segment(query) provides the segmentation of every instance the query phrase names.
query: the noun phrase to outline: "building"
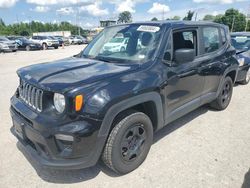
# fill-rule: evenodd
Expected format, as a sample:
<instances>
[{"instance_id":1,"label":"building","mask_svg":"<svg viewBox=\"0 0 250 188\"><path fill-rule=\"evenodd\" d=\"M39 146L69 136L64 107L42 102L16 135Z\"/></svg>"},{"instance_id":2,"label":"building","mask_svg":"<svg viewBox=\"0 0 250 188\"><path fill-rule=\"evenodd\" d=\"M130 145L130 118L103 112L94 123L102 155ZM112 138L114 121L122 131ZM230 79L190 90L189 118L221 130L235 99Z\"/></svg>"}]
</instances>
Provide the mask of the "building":
<instances>
[{"instance_id":1,"label":"building","mask_svg":"<svg viewBox=\"0 0 250 188\"><path fill-rule=\"evenodd\" d=\"M100 27L106 27L111 26L116 24L117 22L113 20L102 20L104 21L100 21Z\"/></svg>"},{"instance_id":2,"label":"building","mask_svg":"<svg viewBox=\"0 0 250 188\"><path fill-rule=\"evenodd\" d=\"M43 32L33 33L33 36L60 36L67 37L71 36L71 31L57 31L53 32Z\"/></svg>"}]
</instances>

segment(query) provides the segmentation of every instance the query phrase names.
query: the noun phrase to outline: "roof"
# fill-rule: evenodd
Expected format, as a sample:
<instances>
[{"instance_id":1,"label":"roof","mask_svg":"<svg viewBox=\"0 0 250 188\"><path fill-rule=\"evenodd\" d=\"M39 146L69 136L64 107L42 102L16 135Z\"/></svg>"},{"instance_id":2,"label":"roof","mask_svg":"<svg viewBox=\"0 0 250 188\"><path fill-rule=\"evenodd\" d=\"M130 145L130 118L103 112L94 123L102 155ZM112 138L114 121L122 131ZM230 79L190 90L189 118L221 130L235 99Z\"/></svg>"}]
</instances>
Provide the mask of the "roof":
<instances>
[{"instance_id":1,"label":"roof","mask_svg":"<svg viewBox=\"0 0 250 188\"><path fill-rule=\"evenodd\" d=\"M150 21L142 22L138 22L123 24L117 24L120 25L139 24L151 24L149 25L153 24L166 25L171 25L171 27L188 26L207 26L205 25L214 26L221 26L228 27L222 24L217 23L209 21L186 21L170 20L163 20L161 21Z\"/></svg>"}]
</instances>

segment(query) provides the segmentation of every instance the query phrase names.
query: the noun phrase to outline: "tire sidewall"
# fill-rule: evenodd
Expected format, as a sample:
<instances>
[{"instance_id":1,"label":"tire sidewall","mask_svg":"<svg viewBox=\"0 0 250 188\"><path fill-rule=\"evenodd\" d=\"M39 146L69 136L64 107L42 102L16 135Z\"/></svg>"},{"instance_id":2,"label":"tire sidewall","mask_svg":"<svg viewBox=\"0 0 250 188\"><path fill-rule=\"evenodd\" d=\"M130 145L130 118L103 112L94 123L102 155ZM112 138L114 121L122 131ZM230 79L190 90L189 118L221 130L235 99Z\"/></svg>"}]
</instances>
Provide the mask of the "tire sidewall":
<instances>
[{"instance_id":1,"label":"tire sidewall","mask_svg":"<svg viewBox=\"0 0 250 188\"><path fill-rule=\"evenodd\" d=\"M129 116L123 124L119 130L114 141L112 152L111 157L112 155L112 163L113 167L118 173L125 174L132 171L138 167L145 159L149 151L153 141L153 129L152 124L150 120L145 114L141 113L134 113ZM143 124L143 126L146 132L146 139L143 147L144 147L142 152L139 156L138 158L131 162L127 162L122 159L121 153L121 149L120 145L122 141L124 136L128 129L135 125L136 124Z\"/></svg>"},{"instance_id":2,"label":"tire sidewall","mask_svg":"<svg viewBox=\"0 0 250 188\"><path fill-rule=\"evenodd\" d=\"M26 51L30 51L30 46L27 45L26 47Z\"/></svg>"},{"instance_id":3,"label":"tire sidewall","mask_svg":"<svg viewBox=\"0 0 250 188\"><path fill-rule=\"evenodd\" d=\"M230 103L232 98L233 90L233 82L231 78L230 77L226 77L223 83L221 91L218 99L220 100L218 102L222 109L226 109ZM230 85L230 89L231 87L230 92L230 98L229 98L227 103L223 104L222 99L222 92L224 87L226 83L229 83Z\"/></svg>"}]
</instances>

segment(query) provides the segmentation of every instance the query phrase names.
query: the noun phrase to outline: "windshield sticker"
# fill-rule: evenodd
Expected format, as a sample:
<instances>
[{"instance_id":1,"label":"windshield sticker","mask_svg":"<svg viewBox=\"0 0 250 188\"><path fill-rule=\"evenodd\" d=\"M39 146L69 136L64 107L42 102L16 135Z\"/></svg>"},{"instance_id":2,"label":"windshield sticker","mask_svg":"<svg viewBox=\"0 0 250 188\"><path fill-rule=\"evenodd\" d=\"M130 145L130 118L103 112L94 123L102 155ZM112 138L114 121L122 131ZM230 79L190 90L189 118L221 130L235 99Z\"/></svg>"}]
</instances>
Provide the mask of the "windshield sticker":
<instances>
[{"instance_id":1,"label":"windshield sticker","mask_svg":"<svg viewBox=\"0 0 250 188\"><path fill-rule=\"evenodd\" d=\"M154 26L145 25L141 25L137 30L137 31L148 32L153 32L154 33L160 30L160 27Z\"/></svg>"}]
</instances>

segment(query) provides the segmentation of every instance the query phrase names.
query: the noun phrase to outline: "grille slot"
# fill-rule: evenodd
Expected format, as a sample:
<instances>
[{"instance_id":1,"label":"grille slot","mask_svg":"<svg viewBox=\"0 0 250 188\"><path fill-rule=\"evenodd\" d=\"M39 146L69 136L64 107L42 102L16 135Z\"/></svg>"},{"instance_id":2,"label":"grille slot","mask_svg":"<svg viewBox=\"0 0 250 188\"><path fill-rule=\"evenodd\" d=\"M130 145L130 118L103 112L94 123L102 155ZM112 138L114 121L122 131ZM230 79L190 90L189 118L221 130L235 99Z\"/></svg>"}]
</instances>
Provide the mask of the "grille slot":
<instances>
[{"instance_id":1,"label":"grille slot","mask_svg":"<svg viewBox=\"0 0 250 188\"><path fill-rule=\"evenodd\" d=\"M43 111L42 110L43 98L43 92L42 90L35 87L23 81L21 81L20 85L18 89L19 89L19 94L21 99L28 105L39 112Z\"/></svg>"}]
</instances>

